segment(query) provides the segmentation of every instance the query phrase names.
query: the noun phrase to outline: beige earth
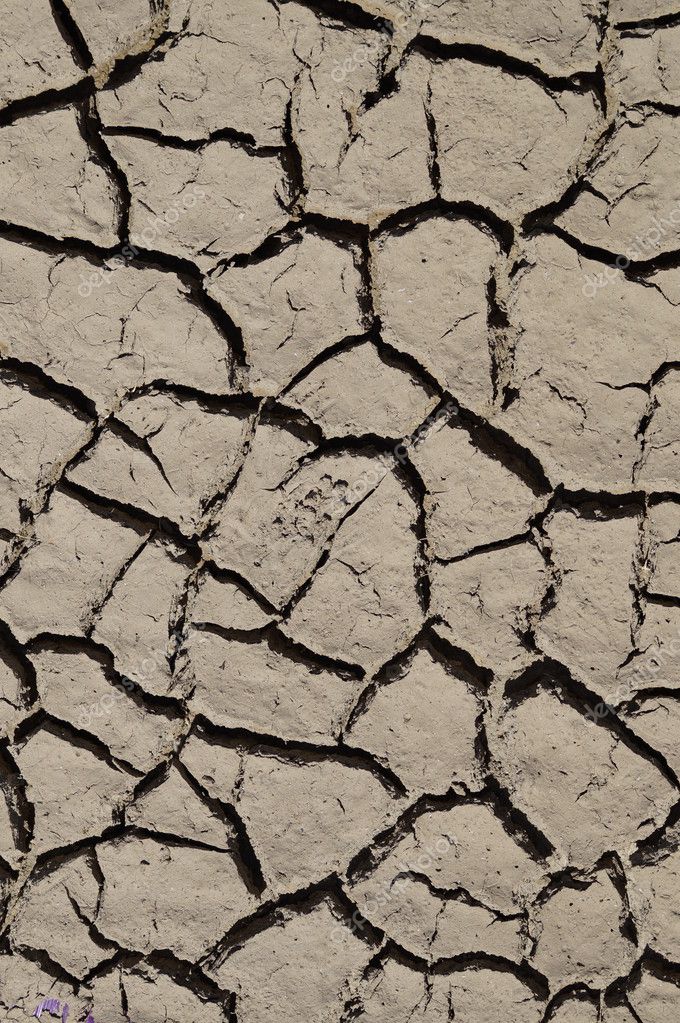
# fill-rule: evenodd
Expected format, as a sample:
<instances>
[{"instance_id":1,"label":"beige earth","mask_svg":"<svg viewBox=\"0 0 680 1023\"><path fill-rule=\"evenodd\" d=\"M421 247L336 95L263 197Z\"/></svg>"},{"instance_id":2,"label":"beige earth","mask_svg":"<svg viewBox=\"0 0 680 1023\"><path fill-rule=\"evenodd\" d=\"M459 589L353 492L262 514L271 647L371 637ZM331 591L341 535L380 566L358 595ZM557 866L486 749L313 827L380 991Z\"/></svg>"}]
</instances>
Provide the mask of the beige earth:
<instances>
[{"instance_id":1,"label":"beige earth","mask_svg":"<svg viewBox=\"0 0 680 1023\"><path fill-rule=\"evenodd\" d=\"M0 0L0 1022L45 1019L115 1023L672 1023L680 1019L680 29L680 1L546 0Z\"/></svg>"}]
</instances>

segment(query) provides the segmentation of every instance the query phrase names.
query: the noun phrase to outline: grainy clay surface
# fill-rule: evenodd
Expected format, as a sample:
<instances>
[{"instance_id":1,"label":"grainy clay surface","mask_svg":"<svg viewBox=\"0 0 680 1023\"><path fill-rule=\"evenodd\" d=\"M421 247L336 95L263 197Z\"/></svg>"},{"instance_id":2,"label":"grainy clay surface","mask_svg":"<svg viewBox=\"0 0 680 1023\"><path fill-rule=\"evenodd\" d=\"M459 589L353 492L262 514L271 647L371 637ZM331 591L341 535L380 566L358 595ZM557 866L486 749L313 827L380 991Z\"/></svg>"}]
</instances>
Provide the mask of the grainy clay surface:
<instances>
[{"instance_id":1,"label":"grainy clay surface","mask_svg":"<svg viewBox=\"0 0 680 1023\"><path fill-rule=\"evenodd\" d=\"M680 0L0 0L0 1021L131 1023L679 1023L680 1008Z\"/></svg>"}]
</instances>

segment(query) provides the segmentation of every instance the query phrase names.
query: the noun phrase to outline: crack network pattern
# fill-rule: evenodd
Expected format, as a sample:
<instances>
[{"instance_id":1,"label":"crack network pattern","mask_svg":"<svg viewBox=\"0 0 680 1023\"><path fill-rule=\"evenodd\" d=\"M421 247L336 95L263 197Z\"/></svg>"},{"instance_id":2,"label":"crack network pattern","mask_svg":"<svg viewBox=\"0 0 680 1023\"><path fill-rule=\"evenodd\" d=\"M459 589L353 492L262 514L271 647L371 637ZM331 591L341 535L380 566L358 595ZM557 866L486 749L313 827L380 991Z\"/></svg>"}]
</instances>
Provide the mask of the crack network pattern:
<instances>
[{"instance_id":1,"label":"crack network pattern","mask_svg":"<svg viewBox=\"0 0 680 1023\"><path fill-rule=\"evenodd\" d=\"M521 5L494 0L11 0L3 5L0 154L0 1017L15 1022L39 1013L107 1023L498 1023L667 1023L680 1017L680 188L680 6L660 0L565 0Z\"/></svg>"}]
</instances>

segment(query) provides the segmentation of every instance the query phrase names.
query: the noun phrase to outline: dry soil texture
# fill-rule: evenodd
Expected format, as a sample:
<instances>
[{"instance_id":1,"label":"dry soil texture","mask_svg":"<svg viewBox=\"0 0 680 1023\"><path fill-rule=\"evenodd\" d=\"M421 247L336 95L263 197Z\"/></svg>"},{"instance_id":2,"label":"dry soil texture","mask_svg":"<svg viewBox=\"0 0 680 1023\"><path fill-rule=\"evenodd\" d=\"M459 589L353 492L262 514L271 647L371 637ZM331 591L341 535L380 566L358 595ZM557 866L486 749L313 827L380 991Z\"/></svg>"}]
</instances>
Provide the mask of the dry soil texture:
<instances>
[{"instance_id":1,"label":"dry soil texture","mask_svg":"<svg viewBox=\"0 0 680 1023\"><path fill-rule=\"evenodd\" d=\"M3 0L0 28L0 1018L141 1023L678 1023L680 994L680 0Z\"/></svg>"}]
</instances>

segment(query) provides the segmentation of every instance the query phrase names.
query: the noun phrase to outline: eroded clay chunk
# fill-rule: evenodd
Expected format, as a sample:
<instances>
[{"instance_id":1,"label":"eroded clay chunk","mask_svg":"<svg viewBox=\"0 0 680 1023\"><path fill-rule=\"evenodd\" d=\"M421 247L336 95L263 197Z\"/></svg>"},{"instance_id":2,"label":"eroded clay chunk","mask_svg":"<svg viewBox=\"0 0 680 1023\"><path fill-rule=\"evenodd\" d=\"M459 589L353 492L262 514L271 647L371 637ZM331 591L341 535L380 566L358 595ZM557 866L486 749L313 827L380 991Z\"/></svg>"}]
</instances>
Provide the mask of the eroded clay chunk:
<instances>
[{"instance_id":1,"label":"eroded clay chunk","mask_svg":"<svg viewBox=\"0 0 680 1023\"><path fill-rule=\"evenodd\" d=\"M4 738L11 734L14 725L20 717L22 708L29 695L24 689L23 673L17 661L8 653L4 651L0 655L0 737Z\"/></svg>"},{"instance_id":2,"label":"eroded clay chunk","mask_svg":"<svg viewBox=\"0 0 680 1023\"><path fill-rule=\"evenodd\" d=\"M367 1023L419 1023L431 1018L428 1014L428 1009L431 1004L431 992L427 987L427 979L418 969L414 969L388 958L385 962L374 966L367 974L360 986L358 996L361 1008L357 1018Z\"/></svg>"},{"instance_id":3,"label":"eroded clay chunk","mask_svg":"<svg viewBox=\"0 0 680 1023\"><path fill-rule=\"evenodd\" d=\"M282 608L310 576L323 552L349 509L363 494L353 495L352 490L371 469L373 460L353 453L332 453L313 460L313 445L274 425L259 425L250 446L247 459L236 484L219 514L214 534L203 541L203 549L221 568L234 570L247 579L267 600Z\"/></svg>"},{"instance_id":4,"label":"eroded clay chunk","mask_svg":"<svg viewBox=\"0 0 680 1023\"><path fill-rule=\"evenodd\" d=\"M614 90L623 104L628 105L646 102L657 102L677 105L680 101L680 74L678 70L680 59L680 27L673 25L668 27L660 26L656 29L646 28L616 34L613 38L615 46L615 64L611 71Z\"/></svg>"},{"instance_id":5,"label":"eroded clay chunk","mask_svg":"<svg viewBox=\"0 0 680 1023\"><path fill-rule=\"evenodd\" d=\"M676 839L657 861L629 868L629 880L632 903L636 910L636 919L643 939L653 951L671 961L675 960L680 939L680 924L677 911L677 893L680 882L680 855Z\"/></svg>"},{"instance_id":6,"label":"eroded clay chunk","mask_svg":"<svg viewBox=\"0 0 680 1023\"><path fill-rule=\"evenodd\" d=\"M4 239L0 243L0 320L2 353L38 367L59 382L74 386L94 401L102 412L111 410L126 391L159 380L186 385L217 395L231 392L229 378L231 359L228 341L202 309L189 299L188 290L174 274L124 265L108 271L105 265L81 258L52 254ZM120 258L123 262L134 254L126 245ZM79 310L76 318L73 314L74 302Z\"/></svg>"},{"instance_id":7,"label":"eroded clay chunk","mask_svg":"<svg viewBox=\"0 0 680 1023\"><path fill-rule=\"evenodd\" d=\"M134 699L135 684L129 679L118 679L106 670L97 657L87 653L47 648L31 653L31 660L36 670L36 682L42 705L49 714L95 736L107 745L113 756L144 772L150 772L162 758L164 750L171 746L182 721L154 708L147 707Z\"/></svg>"},{"instance_id":8,"label":"eroded clay chunk","mask_svg":"<svg viewBox=\"0 0 680 1023\"><path fill-rule=\"evenodd\" d=\"M652 748L662 755L673 772L680 777L680 701L677 695L665 695L657 697L650 695L636 700L624 710L619 712L630 728Z\"/></svg>"},{"instance_id":9,"label":"eroded clay chunk","mask_svg":"<svg viewBox=\"0 0 680 1023\"><path fill-rule=\"evenodd\" d=\"M629 1001L636 1014L635 1018L643 1023L665 1023L668 1019L672 1019L680 1010L680 986L674 976L664 980L647 969L643 969L639 982L629 994Z\"/></svg>"},{"instance_id":10,"label":"eroded clay chunk","mask_svg":"<svg viewBox=\"0 0 680 1023\"><path fill-rule=\"evenodd\" d=\"M361 278L356 263L358 255L354 247L347 247L308 230L290 239L279 253L242 267L232 266L210 278L207 286L210 294L219 302L241 331L246 354L248 384L255 395L277 395L302 369L327 348L364 329L359 300Z\"/></svg>"},{"instance_id":11,"label":"eroded clay chunk","mask_svg":"<svg viewBox=\"0 0 680 1023\"><path fill-rule=\"evenodd\" d=\"M242 643L207 632L191 633L188 640L186 673L194 690L192 708L218 726L250 730L265 735L274 735L284 739L325 743L335 743L359 694L359 684L315 664L287 654L265 640L255 643Z\"/></svg>"},{"instance_id":12,"label":"eroded clay chunk","mask_svg":"<svg viewBox=\"0 0 680 1023\"><path fill-rule=\"evenodd\" d=\"M327 438L370 435L397 439L410 436L435 408L438 400L417 379L380 356L372 343L366 342L328 359L287 392L283 399L285 405L298 409L320 426Z\"/></svg>"},{"instance_id":13,"label":"eroded clay chunk","mask_svg":"<svg viewBox=\"0 0 680 1023\"><path fill-rule=\"evenodd\" d=\"M552 563L558 577L553 603L536 623L535 634L539 648L564 665L590 689L609 698L615 689L616 670L624 663L633 645L633 629L635 618L633 584L633 562L639 537L639 524L636 516L631 515L609 519L581 517L571 511L557 512L547 520L545 527L551 546Z\"/></svg>"},{"instance_id":14,"label":"eroded clay chunk","mask_svg":"<svg viewBox=\"0 0 680 1023\"><path fill-rule=\"evenodd\" d=\"M620 977L626 977L637 957L636 947L624 930L626 911L619 892L607 873L601 869L586 886L564 886L548 898L537 911L538 937L531 959L536 968L548 978L554 992L570 985L583 984L595 989L604 989Z\"/></svg>"},{"instance_id":15,"label":"eroded clay chunk","mask_svg":"<svg viewBox=\"0 0 680 1023\"><path fill-rule=\"evenodd\" d=\"M448 670L426 650L420 650L396 675L378 688L370 702L345 734L345 743L371 752L397 775L410 792L419 795L426 793L443 794L456 784L462 784L471 790L481 785L480 769L475 756L476 723L481 711L479 696L454 672Z\"/></svg>"},{"instance_id":16,"label":"eroded clay chunk","mask_svg":"<svg viewBox=\"0 0 680 1023\"><path fill-rule=\"evenodd\" d=\"M433 37L447 44L465 44L483 47L530 63L555 76L565 76L595 70L598 59L598 17L601 5L596 1L569 0L557 6L539 4L523 7L520 15L513 0L477 0L473 3L457 0L440 3L425 1L415 4L421 34Z\"/></svg>"},{"instance_id":17,"label":"eroded clay chunk","mask_svg":"<svg viewBox=\"0 0 680 1023\"><path fill-rule=\"evenodd\" d=\"M648 554L648 563L646 567L648 575L647 592L657 597L680 598L680 505L672 501L665 501L651 507L647 514L646 522L651 548Z\"/></svg>"},{"instance_id":18,"label":"eroded clay chunk","mask_svg":"<svg viewBox=\"0 0 680 1023\"><path fill-rule=\"evenodd\" d=\"M126 971L121 975L120 984L126 995L127 1011L125 1016L139 1023L155 1023L159 1013L163 1014L164 1023L186 1023L190 1020L199 1020L203 1023L224 1023L224 1012L220 1005L204 1000L189 987L170 978L148 964L142 963L132 971Z\"/></svg>"},{"instance_id":19,"label":"eroded clay chunk","mask_svg":"<svg viewBox=\"0 0 680 1023\"><path fill-rule=\"evenodd\" d=\"M680 186L672 170L680 152L680 128L675 117L651 112L647 114L632 113L619 121L616 131L608 140L585 179L588 188L583 187L572 205L558 217L556 223L581 241L634 261L651 259L661 253L676 250L680 245Z\"/></svg>"},{"instance_id":20,"label":"eroded clay chunk","mask_svg":"<svg viewBox=\"0 0 680 1023\"><path fill-rule=\"evenodd\" d=\"M81 132L78 121L79 114L73 106L37 113L0 129L0 219L61 239L70 238L82 239L106 247L115 245L118 240L119 205L120 197L112 176L90 150Z\"/></svg>"},{"instance_id":21,"label":"eroded clay chunk","mask_svg":"<svg viewBox=\"0 0 680 1023\"><path fill-rule=\"evenodd\" d=\"M657 767L633 751L603 724L595 724L557 696L542 689L507 711L489 742L497 769L508 785L514 803L547 837L568 864L590 868L604 852L614 850L626 855L634 849L636 841L642 839L662 823L675 799L672 787Z\"/></svg>"},{"instance_id":22,"label":"eroded clay chunk","mask_svg":"<svg viewBox=\"0 0 680 1023\"><path fill-rule=\"evenodd\" d=\"M375 309L380 316L384 339L400 351L413 357L463 404L481 412L492 400L491 365L489 350L487 288L499 249L490 235L467 221L431 218L403 231L378 236L372 248Z\"/></svg>"},{"instance_id":23,"label":"eroded clay chunk","mask_svg":"<svg viewBox=\"0 0 680 1023\"><path fill-rule=\"evenodd\" d=\"M356 937L329 902L322 902L310 909L296 913L284 908L270 926L258 931L247 941L231 949L225 960L210 971L222 989L235 992L239 1023L261 1023L274 1009L281 1023L297 1023L301 1020L314 1019L321 1023L334 1023L341 1016L349 990L357 983L364 968L372 956L372 947Z\"/></svg>"},{"instance_id":24,"label":"eroded clay chunk","mask_svg":"<svg viewBox=\"0 0 680 1023\"><path fill-rule=\"evenodd\" d=\"M469 553L472 549L528 532L529 521L538 503L531 489L513 472L500 461L491 457L478 447L464 428L444 428L430 433L425 441L414 449L411 457L423 480L426 490L424 501L426 510L428 543L432 555L439 559L457 558Z\"/></svg>"},{"instance_id":25,"label":"eroded clay chunk","mask_svg":"<svg viewBox=\"0 0 680 1023\"><path fill-rule=\"evenodd\" d=\"M107 647L113 655L117 670L140 686L142 691L160 695L169 695L173 685L171 660L180 644L175 629L190 567L186 554L169 542L158 540L149 542L117 580L98 616L92 637Z\"/></svg>"},{"instance_id":26,"label":"eroded clay chunk","mask_svg":"<svg viewBox=\"0 0 680 1023\"><path fill-rule=\"evenodd\" d=\"M104 877L101 905L97 923L101 933L125 948L146 954L156 949L169 949L179 958L193 962L214 945L233 924L255 908L255 900L243 883L236 864L230 854L181 845L171 845L149 838L127 836L98 845L97 854ZM135 913L130 913L130 901L134 901Z\"/></svg>"},{"instance_id":27,"label":"eroded clay chunk","mask_svg":"<svg viewBox=\"0 0 680 1023\"><path fill-rule=\"evenodd\" d=\"M2 71L0 78L0 105L4 106L13 101L30 97L48 89L65 88L76 83L83 74L74 61L68 44L60 32L54 17L51 3L47 0L30 0L20 5L11 0L5 0L2 5L3 38L0 44L0 64Z\"/></svg>"},{"instance_id":28,"label":"eroded clay chunk","mask_svg":"<svg viewBox=\"0 0 680 1023\"><path fill-rule=\"evenodd\" d=\"M467 894L471 903L482 905L496 914L510 918L517 915L536 893L547 876L544 864L521 832L513 831L505 817L501 817L492 805L482 802L461 802L449 810L424 813L415 822L412 833L394 848L391 858L398 869L424 875L434 888Z\"/></svg>"},{"instance_id":29,"label":"eroded clay chunk","mask_svg":"<svg viewBox=\"0 0 680 1023\"><path fill-rule=\"evenodd\" d=\"M433 198L435 193L430 174L430 140L426 106L430 71L429 62L417 54L411 54L397 73L398 89L367 108L352 110L352 101L343 105L341 88L333 80L332 47L326 54L325 75L320 66L304 80L293 113L294 136L301 155L303 175L306 187L305 206L308 211L374 226L391 214ZM320 92L315 88L318 80L321 86Z\"/></svg>"},{"instance_id":30,"label":"eroded clay chunk","mask_svg":"<svg viewBox=\"0 0 680 1023\"><path fill-rule=\"evenodd\" d=\"M187 621L192 624L217 626L222 628L243 631L256 631L265 627L274 620L272 615L239 584L218 578L204 569L197 578L194 592L190 590L187 612Z\"/></svg>"},{"instance_id":31,"label":"eroded clay chunk","mask_svg":"<svg viewBox=\"0 0 680 1023\"><path fill-rule=\"evenodd\" d=\"M534 656L523 637L540 604L548 583L546 567L540 552L531 542L514 544L503 549L478 554L457 562L433 566L430 573L432 582L431 610L439 619L434 626L437 633L454 645L468 652L480 666L488 668L502 676L513 674L530 664Z\"/></svg>"},{"instance_id":32,"label":"eroded clay chunk","mask_svg":"<svg viewBox=\"0 0 680 1023\"><path fill-rule=\"evenodd\" d=\"M97 835L114 822L117 810L132 791L136 780L133 776L111 766L87 749L42 729L29 738L16 754L16 761L22 776L25 780L27 797L35 808L35 822L32 849L37 853L73 844L88 836Z\"/></svg>"},{"instance_id":33,"label":"eroded clay chunk","mask_svg":"<svg viewBox=\"0 0 680 1023\"><path fill-rule=\"evenodd\" d=\"M416 563L418 548L415 532L416 507L412 498L393 474L389 472L354 513L343 522L333 542L328 559L316 573L312 582L289 616L285 630L291 637L318 653L364 667L367 672L374 671L407 646L419 629L423 617L416 586ZM351 607L353 612L348 620L347 609Z\"/></svg>"},{"instance_id":34,"label":"eroded clay chunk","mask_svg":"<svg viewBox=\"0 0 680 1023\"><path fill-rule=\"evenodd\" d=\"M205 139L222 129L231 129L253 137L259 145L283 145L287 109L296 80L320 31L315 16L302 6L285 4L279 12L264 0L245 0L236 4L208 2L185 5L187 17L175 45L162 55L162 59L146 62L133 80L103 92L97 101L105 124L148 128L185 139Z\"/></svg>"},{"instance_id":35,"label":"eroded clay chunk","mask_svg":"<svg viewBox=\"0 0 680 1023\"><path fill-rule=\"evenodd\" d=\"M136 506L149 513L176 522L189 536L199 527L206 502L230 482L238 466L248 420L172 394L153 394L130 400L116 416L133 434L120 433L115 427L105 430L83 459L68 473L71 480L104 497Z\"/></svg>"},{"instance_id":36,"label":"eroded clay chunk","mask_svg":"<svg viewBox=\"0 0 680 1023\"><path fill-rule=\"evenodd\" d=\"M203 800L175 767L171 767L166 777L158 784L136 798L134 803L126 810L126 822L130 825L165 836L171 836L223 850L233 849L235 845L233 828L210 807Z\"/></svg>"},{"instance_id":37,"label":"eroded clay chunk","mask_svg":"<svg viewBox=\"0 0 680 1023\"><path fill-rule=\"evenodd\" d=\"M486 954L520 962L523 957L523 917L519 913L506 917L476 902L462 889L448 890L434 886L426 874L412 873L403 861L392 856L385 861L369 879L352 887L348 892L362 915L408 952L427 960L477 954ZM404 853L398 846L395 852Z\"/></svg>"},{"instance_id":38,"label":"eroded clay chunk","mask_svg":"<svg viewBox=\"0 0 680 1023\"><path fill-rule=\"evenodd\" d=\"M521 978L516 976L507 968L490 969L486 968L468 968L450 975L436 978L434 982L435 998L445 1019L447 1011L455 1013L453 1018L472 1023L489 1023L501 1019L509 1023L538 1023L543 1017L545 1009L545 1000Z\"/></svg>"},{"instance_id":39,"label":"eroded clay chunk","mask_svg":"<svg viewBox=\"0 0 680 1023\"><path fill-rule=\"evenodd\" d=\"M599 263L586 259L557 237L537 235L527 252L528 269L517 276L509 317L520 331L516 344L512 380L513 399L497 417L497 423L537 456L554 486L561 482L570 490L630 492L635 465L641 453L640 424L648 410L647 384L663 363L675 361L680 353L675 327L677 311L660 290L667 271L660 275L659 289L644 286Z\"/></svg>"},{"instance_id":40,"label":"eroded clay chunk","mask_svg":"<svg viewBox=\"0 0 680 1023\"><path fill-rule=\"evenodd\" d=\"M93 1014L96 1006L106 1005L107 1013L107 1019L112 1023L128 1023L127 1013L124 1012L122 1003L123 993L123 972L119 966L115 966L107 972L98 972L87 985L82 985L79 992L81 999L87 1003L87 1009Z\"/></svg>"},{"instance_id":41,"label":"eroded clay chunk","mask_svg":"<svg viewBox=\"0 0 680 1023\"><path fill-rule=\"evenodd\" d=\"M243 755L238 749L220 744L216 741L208 741L195 733L190 735L180 752L180 760L192 776L209 794L213 798L223 803L231 803L236 799L238 782L242 772Z\"/></svg>"},{"instance_id":42,"label":"eroded clay chunk","mask_svg":"<svg viewBox=\"0 0 680 1023\"><path fill-rule=\"evenodd\" d=\"M585 144L597 121L597 108L592 94L566 91L554 95L530 78L523 78L502 69L451 59L435 67L432 74L432 113L436 126L442 197L455 202L469 201L490 209L505 220L519 221L529 212L559 199L573 179Z\"/></svg>"},{"instance_id":43,"label":"eroded clay chunk","mask_svg":"<svg viewBox=\"0 0 680 1023\"><path fill-rule=\"evenodd\" d=\"M94 511L79 501L61 492L56 492L51 499L49 509L38 517L35 529L35 540L21 559L19 571L7 582L0 594L0 614L20 640L25 641L41 632L51 632L68 635L84 635L90 624L93 611L106 596L118 573L144 542L144 536L128 525Z\"/></svg>"},{"instance_id":44,"label":"eroded clay chunk","mask_svg":"<svg viewBox=\"0 0 680 1023\"><path fill-rule=\"evenodd\" d=\"M21 947L44 952L72 976L84 976L113 954L116 946L98 936L94 937L87 923L95 921L100 887L86 853L68 862L59 865L36 881L30 882L22 895L12 929L14 941ZM40 1001L40 997L31 1007L33 1016Z\"/></svg>"},{"instance_id":45,"label":"eroded clay chunk","mask_svg":"<svg viewBox=\"0 0 680 1023\"><path fill-rule=\"evenodd\" d=\"M131 193L130 238L135 245L193 261L202 270L209 270L220 261L241 253L250 253L268 237L286 224L288 217L285 205L288 200L288 186L279 155L252 155L240 146L224 141L208 143L198 151L190 151L131 136L109 135L107 143L115 159L125 172Z\"/></svg>"},{"instance_id":46,"label":"eroded clay chunk","mask_svg":"<svg viewBox=\"0 0 680 1023\"><path fill-rule=\"evenodd\" d=\"M99 88L105 83L116 62L151 50L155 42L167 27L169 22L168 9L171 5L162 3L155 6L144 0L120 0L113 8L104 0L66 0L66 4L85 40L93 60L92 74Z\"/></svg>"},{"instance_id":47,"label":"eroded clay chunk","mask_svg":"<svg viewBox=\"0 0 680 1023\"><path fill-rule=\"evenodd\" d=\"M660 688L680 690L680 662L678 658L680 651L680 608L659 603L647 602L644 617L637 639L637 648L617 673L617 704L635 695L649 689Z\"/></svg>"},{"instance_id":48,"label":"eroded clay chunk","mask_svg":"<svg viewBox=\"0 0 680 1023\"><path fill-rule=\"evenodd\" d=\"M394 797L369 769L329 758L277 756L273 754L265 756L255 755L247 758L238 793L237 806L258 859L267 885L274 892L294 891L318 882L333 872L343 872L351 858L394 821L405 805L403 800ZM286 806L286 814L281 814L281 806Z\"/></svg>"},{"instance_id":49,"label":"eroded clay chunk","mask_svg":"<svg viewBox=\"0 0 680 1023\"><path fill-rule=\"evenodd\" d=\"M600 1023L600 1017L597 1004L593 997L586 992L577 992L572 996L560 1001L554 1012L550 1017L551 1023ZM601 1018L606 1023L632 1023L631 1016L617 1016L615 1009L613 1015L605 1009L605 1014Z\"/></svg>"},{"instance_id":50,"label":"eroded clay chunk","mask_svg":"<svg viewBox=\"0 0 680 1023\"><path fill-rule=\"evenodd\" d=\"M57 981L50 973L43 971L36 962L13 951L12 955L6 954L0 955L0 1006L8 1023L23 1023L41 1002L44 997L53 998L74 1004L74 989L68 981L64 980Z\"/></svg>"},{"instance_id":51,"label":"eroded clay chunk","mask_svg":"<svg viewBox=\"0 0 680 1023\"><path fill-rule=\"evenodd\" d=\"M635 481L650 491L656 490L666 492L673 491L680 476L680 440L677 435L677 418L680 407L680 373L670 369L652 389L652 400L650 404L650 420L644 435L641 457L636 467ZM663 277L662 273L656 277Z\"/></svg>"}]
</instances>

